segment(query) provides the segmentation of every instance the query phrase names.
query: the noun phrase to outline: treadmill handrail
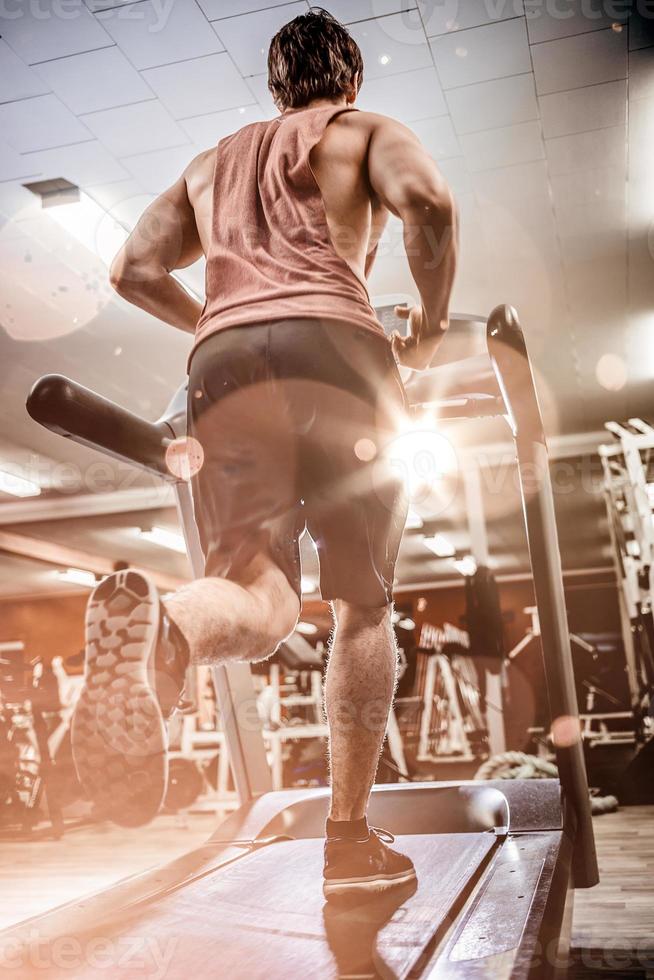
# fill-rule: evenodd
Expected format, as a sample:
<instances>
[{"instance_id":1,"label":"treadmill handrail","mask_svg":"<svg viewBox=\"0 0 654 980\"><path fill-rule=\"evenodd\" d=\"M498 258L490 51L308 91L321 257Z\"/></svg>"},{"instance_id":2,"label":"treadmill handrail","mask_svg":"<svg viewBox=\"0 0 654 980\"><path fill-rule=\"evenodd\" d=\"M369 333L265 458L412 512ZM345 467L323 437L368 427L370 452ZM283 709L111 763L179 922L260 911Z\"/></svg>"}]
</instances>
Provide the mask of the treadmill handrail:
<instances>
[{"instance_id":1,"label":"treadmill handrail","mask_svg":"<svg viewBox=\"0 0 654 980\"><path fill-rule=\"evenodd\" d=\"M73 441L154 473L163 478L172 481L176 480L166 466L166 448L175 437L175 432L165 420L150 422L85 387L61 375L51 374L42 377L34 385L27 399L26 407L31 417L46 428Z\"/></svg>"},{"instance_id":2,"label":"treadmill handrail","mask_svg":"<svg viewBox=\"0 0 654 980\"><path fill-rule=\"evenodd\" d=\"M487 337L489 352L507 410L507 417L515 438L523 507L534 586L539 615L542 653L552 722L563 719L562 726L579 717L564 591L557 527L545 434L533 376L523 333L515 309L502 305L493 310L488 320ZM566 803L573 807L577 826L573 858L573 879L576 887L590 887L599 881L587 778L581 736L572 732L571 744L556 744L557 765Z\"/></svg>"}]
</instances>

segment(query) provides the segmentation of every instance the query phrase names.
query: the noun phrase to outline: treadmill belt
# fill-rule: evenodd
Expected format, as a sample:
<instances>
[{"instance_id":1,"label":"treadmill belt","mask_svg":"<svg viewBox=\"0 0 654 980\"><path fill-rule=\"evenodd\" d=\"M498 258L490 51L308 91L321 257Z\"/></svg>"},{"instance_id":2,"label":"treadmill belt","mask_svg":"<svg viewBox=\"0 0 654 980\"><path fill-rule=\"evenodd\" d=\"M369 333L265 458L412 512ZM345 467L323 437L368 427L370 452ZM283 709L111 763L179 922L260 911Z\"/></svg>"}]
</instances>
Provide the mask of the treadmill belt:
<instances>
[{"instance_id":1,"label":"treadmill belt","mask_svg":"<svg viewBox=\"0 0 654 980\"><path fill-rule=\"evenodd\" d=\"M387 892L384 896L353 906L325 902L322 892L322 839L282 841L264 847L222 869L192 881L116 923L101 925L91 934L75 937L82 961L68 974L79 978L156 977L168 980L201 980L219 977L242 980L303 980L308 976L328 980L360 974L407 977L437 930L448 924L448 914L497 842L491 832L398 837L396 847L414 859L419 883ZM50 971L42 966L32 975L40 977L66 976L66 970ZM102 936L103 945L93 945Z\"/></svg>"}]
</instances>

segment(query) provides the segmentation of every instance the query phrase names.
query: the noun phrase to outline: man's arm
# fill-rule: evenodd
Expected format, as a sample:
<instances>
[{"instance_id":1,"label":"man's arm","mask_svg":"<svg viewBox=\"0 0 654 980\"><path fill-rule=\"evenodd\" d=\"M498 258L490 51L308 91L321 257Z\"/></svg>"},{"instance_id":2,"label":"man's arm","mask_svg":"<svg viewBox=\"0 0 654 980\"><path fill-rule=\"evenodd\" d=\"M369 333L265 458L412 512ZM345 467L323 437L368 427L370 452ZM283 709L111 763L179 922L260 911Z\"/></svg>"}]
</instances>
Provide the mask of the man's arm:
<instances>
[{"instance_id":1,"label":"man's arm","mask_svg":"<svg viewBox=\"0 0 654 980\"><path fill-rule=\"evenodd\" d=\"M410 332L407 338L394 337L394 350L400 362L412 368L421 369L428 367L449 323L449 304L456 269L458 240L457 213L451 192L436 165L412 131L399 123L380 116L371 136L368 161L369 177L373 189L385 206L403 222L405 246L411 271L420 295L422 307L398 312L409 320Z\"/></svg>"},{"instance_id":2,"label":"man's arm","mask_svg":"<svg viewBox=\"0 0 654 980\"><path fill-rule=\"evenodd\" d=\"M146 209L126 242L114 259L110 271L110 281L113 287L123 298L177 328L190 333L194 332L202 310L201 304L190 296L183 287L171 274L173 270L188 267L203 254L196 223L194 211L188 198L186 177L195 160L173 186L161 195Z\"/></svg>"}]
</instances>

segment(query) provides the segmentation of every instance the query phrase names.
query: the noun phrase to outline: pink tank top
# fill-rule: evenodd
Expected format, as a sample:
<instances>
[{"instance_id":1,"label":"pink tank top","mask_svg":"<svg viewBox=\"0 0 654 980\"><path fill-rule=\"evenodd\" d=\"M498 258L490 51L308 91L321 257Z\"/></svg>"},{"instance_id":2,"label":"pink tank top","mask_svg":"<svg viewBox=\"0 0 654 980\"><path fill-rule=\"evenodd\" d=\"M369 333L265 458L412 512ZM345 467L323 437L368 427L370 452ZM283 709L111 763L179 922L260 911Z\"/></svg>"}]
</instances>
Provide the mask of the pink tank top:
<instances>
[{"instance_id":1,"label":"pink tank top","mask_svg":"<svg viewBox=\"0 0 654 980\"><path fill-rule=\"evenodd\" d=\"M290 112L273 120L253 124L220 141L217 149L213 193L212 236L206 260L206 302L196 329L195 346L216 331L232 327L293 318L325 318L384 332L372 308L366 285L336 251L331 240L322 196L310 165L310 151L320 141L329 122L348 109L332 106Z\"/></svg>"}]
</instances>

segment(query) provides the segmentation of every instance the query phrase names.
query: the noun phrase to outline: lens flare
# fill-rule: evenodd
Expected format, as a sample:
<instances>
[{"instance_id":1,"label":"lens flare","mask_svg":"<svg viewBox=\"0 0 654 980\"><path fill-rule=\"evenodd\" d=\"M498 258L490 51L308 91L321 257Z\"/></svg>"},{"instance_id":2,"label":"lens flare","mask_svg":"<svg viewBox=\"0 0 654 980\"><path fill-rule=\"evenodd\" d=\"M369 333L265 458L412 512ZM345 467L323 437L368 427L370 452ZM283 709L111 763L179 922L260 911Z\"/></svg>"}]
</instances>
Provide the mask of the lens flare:
<instances>
[{"instance_id":1,"label":"lens flare","mask_svg":"<svg viewBox=\"0 0 654 980\"><path fill-rule=\"evenodd\" d=\"M199 441L189 436L173 440L166 449L165 459L168 470L176 479L188 481L200 471L204 462L204 451Z\"/></svg>"}]
</instances>

